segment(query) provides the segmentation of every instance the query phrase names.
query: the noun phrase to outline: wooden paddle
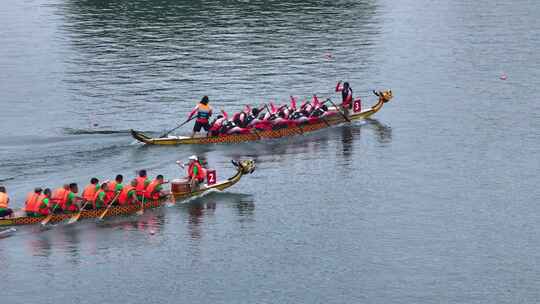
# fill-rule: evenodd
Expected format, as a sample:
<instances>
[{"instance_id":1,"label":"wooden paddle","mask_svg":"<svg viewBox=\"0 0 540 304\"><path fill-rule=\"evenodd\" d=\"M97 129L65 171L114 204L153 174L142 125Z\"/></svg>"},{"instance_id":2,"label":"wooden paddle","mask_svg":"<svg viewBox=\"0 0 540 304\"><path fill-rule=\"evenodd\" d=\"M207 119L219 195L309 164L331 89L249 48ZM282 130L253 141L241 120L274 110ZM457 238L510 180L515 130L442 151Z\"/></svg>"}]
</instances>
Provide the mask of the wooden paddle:
<instances>
[{"instance_id":1,"label":"wooden paddle","mask_svg":"<svg viewBox=\"0 0 540 304\"><path fill-rule=\"evenodd\" d=\"M337 112L339 112L344 119L348 122L351 122L349 118L343 113L339 110L338 106L329 98L325 101L328 101L335 107Z\"/></svg>"},{"instance_id":2,"label":"wooden paddle","mask_svg":"<svg viewBox=\"0 0 540 304\"><path fill-rule=\"evenodd\" d=\"M41 225L43 226L47 225L50 220L51 220L54 215L54 211L55 211L59 204L57 203L56 203L51 212L51 214L49 214L46 218L41 221Z\"/></svg>"},{"instance_id":3,"label":"wooden paddle","mask_svg":"<svg viewBox=\"0 0 540 304\"><path fill-rule=\"evenodd\" d=\"M193 116L193 117L188 119L184 122L178 125L174 128L161 135L159 138L163 138L167 137L170 133L176 130L184 125L195 118L197 116Z\"/></svg>"},{"instance_id":4,"label":"wooden paddle","mask_svg":"<svg viewBox=\"0 0 540 304\"><path fill-rule=\"evenodd\" d=\"M100 220L104 220L103 219L108 212L110 208L116 200L118 197L120 193L121 192L119 192L108 205L106 209L100 216L98 219Z\"/></svg>"},{"instance_id":5,"label":"wooden paddle","mask_svg":"<svg viewBox=\"0 0 540 304\"><path fill-rule=\"evenodd\" d=\"M138 215L139 216L143 215L144 211L144 207L145 199L144 193L143 192L143 197L141 203L141 209L135 213Z\"/></svg>"},{"instance_id":6,"label":"wooden paddle","mask_svg":"<svg viewBox=\"0 0 540 304\"><path fill-rule=\"evenodd\" d=\"M76 222L77 222L80 217L82 213L82 212L87 205L90 201L85 201L85 202L80 209L80 210L77 214L70 218L70 220L66 223L68 224L72 224Z\"/></svg>"}]
</instances>

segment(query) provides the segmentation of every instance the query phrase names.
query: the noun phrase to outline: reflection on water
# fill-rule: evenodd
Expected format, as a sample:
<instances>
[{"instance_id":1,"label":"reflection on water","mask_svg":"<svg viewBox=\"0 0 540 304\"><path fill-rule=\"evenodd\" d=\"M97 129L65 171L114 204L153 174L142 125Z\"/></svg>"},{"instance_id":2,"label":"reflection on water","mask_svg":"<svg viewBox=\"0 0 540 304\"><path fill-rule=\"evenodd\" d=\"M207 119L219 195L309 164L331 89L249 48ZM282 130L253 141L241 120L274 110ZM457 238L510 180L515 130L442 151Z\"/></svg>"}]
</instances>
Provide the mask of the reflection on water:
<instances>
[{"instance_id":1,"label":"reflection on water","mask_svg":"<svg viewBox=\"0 0 540 304\"><path fill-rule=\"evenodd\" d=\"M380 122L376 119L370 118L366 119L367 125L372 128L371 129L375 131L375 137L378 142L382 144L387 144L391 143L392 139L392 129L391 127Z\"/></svg>"}]
</instances>

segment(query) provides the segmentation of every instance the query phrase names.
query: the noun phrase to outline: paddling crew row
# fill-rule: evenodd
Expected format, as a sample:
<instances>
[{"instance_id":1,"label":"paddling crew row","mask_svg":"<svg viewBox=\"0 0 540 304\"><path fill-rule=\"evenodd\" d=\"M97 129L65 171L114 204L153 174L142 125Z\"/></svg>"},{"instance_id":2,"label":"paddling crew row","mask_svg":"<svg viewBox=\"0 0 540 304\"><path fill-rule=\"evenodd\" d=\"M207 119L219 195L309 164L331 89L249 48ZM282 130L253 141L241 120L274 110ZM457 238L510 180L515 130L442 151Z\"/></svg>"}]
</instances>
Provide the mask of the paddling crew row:
<instances>
[{"instance_id":1,"label":"paddling crew row","mask_svg":"<svg viewBox=\"0 0 540 304\"><path fill-rule=\"evenodd\" d=\"M48 215L52 213L73 212L78 212L81 208L87 210L104 208L111 204L125 205L142 203L146 200L154 200L167 195L163 190L162 184L166 183L162 175L158 175L154 180L150 180L147 176L145 170L140 170L137 178L131 181L129 185L123 186L123 175L117 175L114 181L110 181L99 184L98 178L92 178L89 185L85 187L81 198L76 195L79 191L76 183L67 184L59 188L52 192L49 188L43 189L35 187L34 191L28 194L25 203L25 210L28 216L41 216ZM9 200L5 187L0 186L0 217L12 216L13 211L8 208Z\"/></svg>"},{"instance_id":2,"label":"paddling crew row","mask_svg":"<svg viewBox=\"0 0 540 304\"><path fill-rule=\"evenodd\" d=\"M261 130L271 129L272 125L288 121L295 123L307 122L311 119L317 119L324 116L328 109L324 102L320 102L315 94L310 102L305 101L298 107L297 107L295 98L291 96L291 104L276 107L271 103L269 109L266 105L262 108L253 108L246 106L243 111L236 113L230 120L225 110L220 114L211 122L210 121L213 111L210 105L208 96L204 96L196 107L191 112L187 120L191 119L195 116L196 120L194 125L192 137L203 129L207 132L207 135L214 136L225 134L242 133L243 129L254 128ZM341 81L336 84L336 92L342 92L342 102L340 107L348 117L353 101L353 92L347 81L342 86ZM264 108L268 111L262 114Z\"/></svg>"}]
</instances>

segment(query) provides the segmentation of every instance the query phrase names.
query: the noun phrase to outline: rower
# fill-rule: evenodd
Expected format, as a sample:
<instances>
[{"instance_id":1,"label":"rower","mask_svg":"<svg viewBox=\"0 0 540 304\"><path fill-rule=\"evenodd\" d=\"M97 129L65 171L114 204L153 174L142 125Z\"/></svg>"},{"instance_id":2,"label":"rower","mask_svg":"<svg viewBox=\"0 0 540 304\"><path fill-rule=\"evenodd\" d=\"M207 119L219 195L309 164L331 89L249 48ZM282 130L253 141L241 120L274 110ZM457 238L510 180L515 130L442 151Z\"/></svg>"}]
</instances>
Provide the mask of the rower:
<instances>
[{"instance_id":1,"label":"rower","mask_svg":"<svg viewBox=\"0 0 540 304\"><path fill-rule=\"evenodd\" d=\"M167 194L163 193L163 189L162 184L164 184L165 183L163 175L157 175L157 177L150 183L146 189L146 193L145 191L144 196L146 199L158 199L166 195Z\"/></svg>"},{"instance_id":2,"label":"rower","mask_svg":"<svg viewBox=\"0 0 540 304\"><path fill-rule=\"evenodd\" d=\"M100 189L97 190L91 202L94 209L98 209L106 207L106 206L108 202L107 198L106 193L108 189L108 185L107 182L103 182L105 183L102 183Z\"/></svg>"},{"instance_id":3,"label":"rower","mask_svg":"<svg viewBox=\"0 0 540 304\"><path fill-rule=\"evenodd\" d=\"M36 201L32 204L26 207L26 215L32 217L45 216L50 214L49 207L51 192L50 188L46 188Z\"/></svg>"},{"instance_id":4,"label":"rower","mask_svg":"<svg viewBox=\"0 0 540 304\"><path fill-rule=\"evenodd\" d=\"M226 119L223 115L219 114L217 117L211 124L211 126L209 130L209 135L212 136L216 136L220 134L220 131L222 127L223 123Z\"/></svg>"},{"instance_id":5,"label":"rower","mask_svg":"<svg viewBox=\"0 0 540 304\"><path fill-rule=\"evenodd\" d=\"M342 81L339 81L336 86L336 92L341 92L342 96L342 102L341 106L343 110L345 115L348 116L349 114L349 110L352 106L353 96L353 91L348 82L344 82L342 87L341 82Z\"/></svg>"},{"instance_id":6,"label":"rower","mask_svg":"<svg viewBox=\"0 0 540 304\"><path fill-rule=\"evenodd\" d=\"M138 201L136 193L137 180L133 179L130 184L126 186L122 189L118 198L118 201L119 205L125 205L132 204Z\"/></svg>"},{"instance_id":7,"label":"rower","mask_svg":"<svg viewBox=\"0 0 540 304\"><path fill-rule=\"evenodd\" d=\"M198 161L198 160L197 156L193 155L189 157L189 164L187 172L189 181L191 185L191 189L196 189L202 183L203 183L205 178L203 169L201 165Z\"/></svg>"},{"instance_id":8,"label":"rower","mask_svg":"<svg viewBox=\"0 0 540 304\"><path fill-rule=\"evenodd\" d=\"M99 180L94 177L90 179L90 184L86 186L84 190L83 189L82 197L85 201L90 202L92 202L96 193L100 188L99 184ZM86 208L90 208L88 204Z\"/></svg>"},{"instance_id":9,"label":"rower","mask_svg":"<svg viewBox=\"0 0 540 304\"><path fill-rule=\"evenodd\" d=\"M77 205L77 201L80 201L80 198L76 196L76 193L78 193L78 187L77 183L72 183L70 184L69 185L69 189L66 194L64 199L60 204L65 213L66 211L71 212L75 212L79 210L79 206Z\"/></svg>"},{"instance_id":10,"label":"rower","mask_svg":"<svg viewBox=\"0 0 540 304\"><path fill-rule=\"evenodd\" d=\"M120 193L123 187L122 183L123 181L123 176L119 174L119 175L116 176L114 181L110 181L109 180L108 185L107 197L110 202L118 193Z\"/></svg>"},{"instance_id":11,"label":"rower","mask_svg":"<svg viewBox=\"0 0 540 304\"><path fill-rule=\"evenodd\" d=\"M139 175L136 179L137 183L136 188L137 197L141 200L145 190L148 185L149 185L150 181L147 177L147 173L146 170L142 169L143 170L140 170L138 175Z\"/></svg>"},{"instance_id":12,"label":"rower","mask_svg":"<svg viewBox=\"0 0 540 304\"><path fill-rule=\"evenodd\" d=\"M0 186L0 218L3 218L8 216L11 217L13 213L12 209L9 208L9 197L7 194L6 188L4 186Z\"/></svg>"},{"instance_id":13,"label":"rower","mask_svg":"<svg viewBox=\"0 0 540 304\"><path fill-rule=\"evenodd\" d=\"M42 188L38 187L36 188L35 188L33 192L28 193L27 196L25 203L25 211L29 212L33 212L34 207L39 199L39 195L40 196L42 192Z\"/></svg>"},{"instance_id":14,"label":"rower","mask_svg":"<svg viewBox=\"0 0 540 304\"><path fill-rule=\"evenodd\" d=\"M51 209L53 213L59 213L63 212L63 203L66 199L66 197L69 191L69 184L64 184L63 186L53 191L52 197L51 201L52 201L53 206L50 207L53 209Z\"/></svg>"},{"instance_id":15,"label":"rower","mask_svg":"<svg viewBox=\"0 0 540 304\"><path fill-rule=\"evenodd\" d=\"M207 132L210 130L209 120L212 115L212 108L208 105L209 101L208 96L203 96L199 104L193 109L188 118L188 120L192 118L196 113L196 121L193 130L192 137L194 137L196 133L200 132L202 127Z\"/></svg>"}]
</instances>

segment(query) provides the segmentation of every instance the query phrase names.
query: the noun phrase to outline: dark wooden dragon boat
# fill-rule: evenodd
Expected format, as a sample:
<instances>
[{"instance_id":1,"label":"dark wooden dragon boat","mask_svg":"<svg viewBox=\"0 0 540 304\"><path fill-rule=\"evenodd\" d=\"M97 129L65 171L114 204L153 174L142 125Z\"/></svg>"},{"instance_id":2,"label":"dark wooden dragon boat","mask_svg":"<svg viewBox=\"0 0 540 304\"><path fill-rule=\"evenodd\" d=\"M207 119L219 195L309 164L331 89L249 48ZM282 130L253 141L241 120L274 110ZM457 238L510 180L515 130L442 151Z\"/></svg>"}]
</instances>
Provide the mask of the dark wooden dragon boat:
<instances>
[{"instance_id":1,"label":"dark wooden dragon boat","mask_svg":"<svg viewBox=\"0 0 540 304\"><path fill-rule=\"evenodd\" d=\"M235 175L223 181L210 185L203 185L195 190L191 191L184 180L175 180L171 181L171 195L156 200L145 202L144 209L156 208L162 206L168 201L176 202L184 199L202 194L211 190L223 190L232 186L238 182L243 175L250 174L255 170L255 164L253 160L243 160L238 162L234 161L232 162L238 170ZM14 217L8 218L0 219L0 226L28 225L33 224L38 224L44 220L46 216L36 217L28 217L23 210L15 212ZM123 206L112 206L106 216L109 217L134 214L141 210L141 204L134 204ZM85 210L81 212L80 218L99 218L106 209L98 209L96 210ZM56 214L51 217L49 222L60 222L72 218L76 213L63 213L61 214Z\"/></svg>"},{"instance_id":2,"label":"dark wooden dragon boat","mask_svg":"<svg viewBox=\"0 0 540 304\"><path fill-rule=\"evenodd\" d=\"M337 112L333 115L321 119L314 123L308 123L297 126L283 128L275 130L259 131L253 131L247 134L234 134L217 136L199 137L175 136L170 136L163 138L153 138L146 135L141 132L135 130L131 130L132 136L137 140L143 143L151 145L171 145L194 144L236 143L272 138L279 138L289 136L298 135L322 129L349 121L365 119L371 116L380 110L384 104L392 99L392 90L384 91L374 92L378 97L378 102L374 105L364 110L356 112L353 110L347 118ZM330 108L332 110L339 111L338 109Z\"/></svg>"}]
</instances>

